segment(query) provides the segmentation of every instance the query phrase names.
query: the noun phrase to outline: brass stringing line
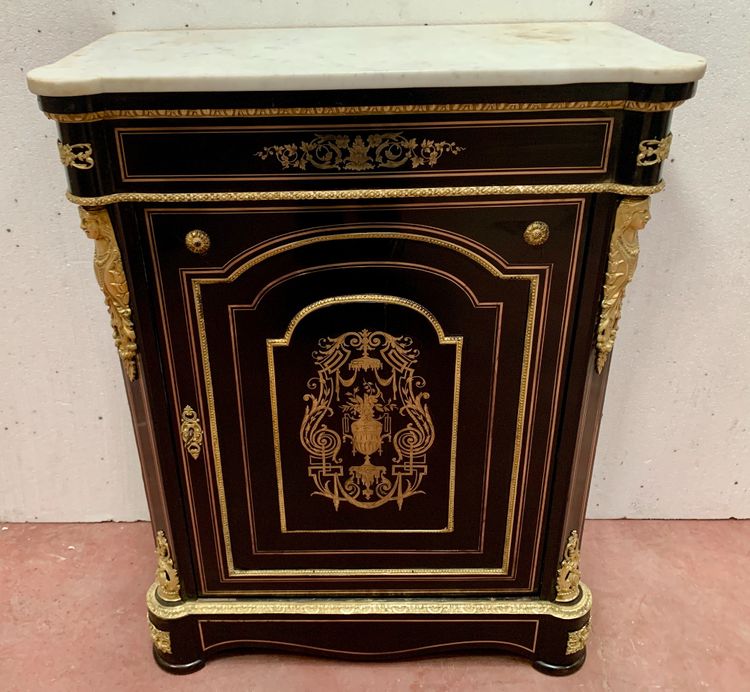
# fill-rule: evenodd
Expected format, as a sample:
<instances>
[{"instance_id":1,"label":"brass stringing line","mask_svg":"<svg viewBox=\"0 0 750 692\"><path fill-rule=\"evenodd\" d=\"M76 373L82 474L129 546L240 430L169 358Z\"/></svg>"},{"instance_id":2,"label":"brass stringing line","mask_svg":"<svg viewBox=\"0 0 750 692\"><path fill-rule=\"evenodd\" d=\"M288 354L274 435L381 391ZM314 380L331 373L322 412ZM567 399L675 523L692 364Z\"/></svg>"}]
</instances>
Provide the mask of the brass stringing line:
<instances>
[{"instance_id":1,"label":"brass stringing line","mask_svg":"<svg viewBox=\"0 0 750 692\"><path fill-rule=\"evenodd\" d=\"M643 112L661 112L671 110L683 104L684 100L664 102L621 100L574 101L533 103L503 102L494 103L414 104L283 108L273 107L261 108L151 109L107 109L99 111L66 114L45 112L46 118L65 123L80 123L121 119L210 118L243 118L317 116L383 115L449 113L536 112L562 110L623 110Z\"/></svg>"},{"instance_id":2,"label":"brass stringing line","mask_svg":"<svg viewBox=\"0 0 750 692\"><path fill-rule=\"evenodd\" d=\"M537 195L610 193L629 196L647 196L664 190L664 180L652 186L634 186L613 182L570 184L464 186L397 188L270 191L169 193L125 192L115 193L94 197L81 197L66 191L66 197L75 204L86 206L99 206L122 202L187 203L200 202L285 201L371 199L506 195Z\"/></svg>"},{"instance_id":3,"label":"brass stringing line","mask_svg":"<svg viewBox=\"0 0 750 692\"><path fill-rule=\"evenodd\" d=\"M513 650L519 650L534 653L535 649L516 642L494 639L475 640L462 639L446 641L442 643L401 649L394 649L378 652L388 656L419 653L424 654L448 646L454 646L467 649L472 648L479 648L489 644L506 646ZM274 644L286 643L286 641L244 638L223 641L203 646L203 652L208 652L218 647L225 648L230 644L233 646L242 645L250 646L259 644L268 645L269 641ZM325 655L366 656L370 654L348 649L337 649L296 643L295 647L307 653L312 652ZM531 624L531 620L519 620L525 624ZM238 622L234 618L231 622Z\"/></svg>"},{"instance_id":4,"label":"brass stringing line","mask_svg":"<svg viewBox=\"0 0 750 692\"><path fill-rule=\"evenodd\" d=\"M212 447L221 516L228 571L232 574L234 568L233 563L233 555L228 524L228 515L224 490L222 469L215 412L211 371L206 338L200 282L193 280L193 289L201 352L206 389L207 402L209 410L209 419L212 442Z\"/></svg>"},{"instance_id":5,"label":"brass stringing line","mask_svg":"<svg viewBox=\"0 0 750 692\"><path fill-rule=\"evenodd\" d=\"M192 279L202 358L207 391L207 397L218 494L225 548L227 552L227 566L231 575L253 574L258 576L265 574L265 570L235 570L229 533L227 504L224 489L213 396L213 390L201 298L200 284L230 283L253 266L278 254L314 243L335 240L347 240L361 238L385 238L406 239L433 244L465 255L496 277L509 280L528 280L535 283L539 277L533 274L520 274L506 275L482 257L467 249L446 240L408 233L382 233L354 233L320 236L298 240L272 249L248 261L225 278ZM506 523L505 550L501 569L481 569L473 570L488 574L497 573L504 574L507 569L505 562L512 531L511 505L509 508L509 518ZM268 570L269 575L284 574L328 574L335 575L340 572L334 570ZM522 381L526 381L523 375L528 369L530 360L529 344L527 339L522 364ZM530 301L527 317L527 331L535 309L535 302ZM519 443L517 439L514 454L514 465L520 460ZM380 571L365 571L369 574L391 574L396 572L387 569ZM473 571L459 570L450 573L469 574ZM429 574L429 569L418 572L411 570L410 574L422 573ZM434 573L446 573L446 570L437 569Z\"/></svg>"},{"instance_id":6,"label":"brass stringing line","mask_svg":"<svg viewBox=\"0 0 750 692\"><path fill-rule=\"evenodd\" d=\"M305 307L293 317L282 339L267 339L267 352L271 389L270 393L273 416L273 429L274 435L277 479L279 490L279 500L281 512L282 531L286 533L286 518L284 509L283 484L280 451L280 438L278 426L278 408L275 384L275 365L273 349L278 346L288 346L295 328L307 315L322 308L339 303L364 302L394 304L409 308L423 315L432 325L437 333L439 345L452 345L456 348L455 363L456 378L460 378L460 371L463 336L446 336L442 327L432 313L423 306L413 300L378 294L356 294L322 299ZM455 485L453 481L455 474L460 386L460 380L455 378L451 431L451 469L449 485L449 511L447 528L452 531L454 520L453 513L454 501L453 494Z\"/></svg>"},{"instance_id":7,"label":"brass stringing line","mask_svg":"<svg viewBox=\"0 0 750 692\"><path fill-rule=\"evenodd\" d=\"M517 495L518 475L520 462L526 410L526 399L528 391L528 375L530 363L530 357L534 328L534 318L536 314L537 293L539 277L535 275L530 281L529 288L529 307L527 318L523 359L521 369L521 380L519 392L518 414L516 424L516 434L514 444L514 454L509 499L509 504L506 529L506 536L503 557L503 568L506 572L510 558L510 547Z\"/></svg>"},{"instance_id":8,"label":"brass stringing line","mask_svg":"<svg viewBox=\"0 0 750 692\"><path fill-rule=\"evenodd\" d=\"M451 463L449 479L449 505L448 512L449 520L447 528L449 532L453 532L454 528L455 494L455 483L457 456L457 436L459 412L459 403L461 379L461 372L463 341L462 337L454 337L456 346L453 396L454 400L454 419L451 432Z\"/></svg>"},{"instance_id":9,"label":"brass stringing line","mask_svg":"<svg viewBox=\"0 0 750 692\"><path fill-rule=\"evenodd\" d=\"M454 472L449 477L449 491L454 494L449 497L449 515L450 521L445 529L437 530L422 530L416 529L408 531L414 533L448 533L453 531L454 527L454 523L453 518L454 514L455 486L455 465L451 468ZM339 530L319 530L309 531L303 530L285 531L288 533L308 532L321 533L359 533L363 532L392 533L400 533L406 531L397 529L393 530L385 529L376 530L354 529L343 529ZM460 389L460 367L457 367L454 375L457 379L453 380L456 384L454 391L454 397ZM451 275L441 272L437 272L434 268L430 268L430 272L436 273L446 279L451 280ZM481 304L478 298L471 292L466 293L475 305ZM360 224L369 228L376 228L379 224ZM455 447L457 447L457 434L453 440ZM390 228L393 224L384 224L383 228ZM424 270L428 268L420 265L413 265ZM359 224L347 224L347 227L357 226ZM321 551L303 551L317 554ZM462 340L458 345L459 349L462 350ZM282 526L285 526L284 516L282 518ZM455 458L455 448L452 454ZM466 286L461 289L466 291ZM373 551L379 554L381 551ZM441 552L439 551L430 551L433 552Z\"/></svg>"}]
</instances>

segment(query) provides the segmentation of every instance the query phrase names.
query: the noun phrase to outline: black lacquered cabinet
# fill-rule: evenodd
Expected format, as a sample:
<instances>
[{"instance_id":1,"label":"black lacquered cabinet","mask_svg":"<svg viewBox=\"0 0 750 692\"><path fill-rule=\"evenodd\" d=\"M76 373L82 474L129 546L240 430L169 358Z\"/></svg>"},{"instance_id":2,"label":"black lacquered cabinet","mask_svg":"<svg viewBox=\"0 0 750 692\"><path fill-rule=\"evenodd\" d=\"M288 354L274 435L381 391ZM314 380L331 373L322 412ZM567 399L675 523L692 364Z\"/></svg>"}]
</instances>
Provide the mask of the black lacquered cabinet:
<instances>
[{"instance_id":1,"label":"black lacquered cabinet","mask_svg":"<svg viewBox=\"0 0 750 692\"><path fill-rule=\"evenodd\" d=\"M80 206L84 229L95 241L95 269L107 302L128 389L157 545L157 579L147 598L156 659L174 672L194 670L212 653L235 648L274 648L363 660L487 648L527 657L548 673L572 672L584 662L592 593L580 582L579 545L607 373L625 287L636 269L639 231L648 220L648 196L661 189L660 168L669 148L671 110L693 94L694 80L637 83L606 81L552 85L315 90L113 91L64 95L40 92L41 107L60 126L60 156L70 172L71 200Z\"/></svg>"}]
</instances>

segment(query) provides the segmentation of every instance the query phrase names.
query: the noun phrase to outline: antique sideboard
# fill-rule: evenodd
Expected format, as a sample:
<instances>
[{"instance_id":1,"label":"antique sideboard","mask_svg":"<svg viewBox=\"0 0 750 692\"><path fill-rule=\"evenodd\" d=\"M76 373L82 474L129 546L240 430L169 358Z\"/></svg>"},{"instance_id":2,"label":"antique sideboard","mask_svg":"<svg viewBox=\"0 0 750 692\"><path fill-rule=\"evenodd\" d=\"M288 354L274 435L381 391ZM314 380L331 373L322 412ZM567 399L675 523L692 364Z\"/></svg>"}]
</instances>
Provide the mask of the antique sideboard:
<instances>
[{"instance_id":1,"label":"antique sideboard","mask_svg":"<svg viewBox=\"0 0 750 692\"><path fill-rule=\"evenodd\" d=\"M649 219L649 196L662 190L661 168L669 153L671 112L691 95L706 66L701 58L667 49L609 23L143 32L112 34L27 77L43 111L59 126L59 152L84 231L94 242L94 269L109 311L134 425L154 532L156 578L147 595L148 623L158 664L174 673L195 670L213 653L231 649L280 649L363 660L488 648L530 659L539 670L560 675L581 667L590 630L591 592L580 580L579 549L604 392L624 291L637 266L639 232Z\"/></svg>"}]
</instances>

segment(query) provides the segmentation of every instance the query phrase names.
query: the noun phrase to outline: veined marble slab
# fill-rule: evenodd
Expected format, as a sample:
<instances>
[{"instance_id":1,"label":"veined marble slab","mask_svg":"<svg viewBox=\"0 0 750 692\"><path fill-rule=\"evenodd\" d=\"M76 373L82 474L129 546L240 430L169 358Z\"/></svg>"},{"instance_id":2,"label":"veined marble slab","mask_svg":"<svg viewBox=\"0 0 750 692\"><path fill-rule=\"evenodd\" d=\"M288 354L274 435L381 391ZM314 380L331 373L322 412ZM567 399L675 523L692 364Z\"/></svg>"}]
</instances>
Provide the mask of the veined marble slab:
<instances>
[{"instance_id":1,"label":"veined marble slab","mask_svg":"<svg viewBox=\"0 0 750 692\"><path fill-rule=\"evenodd\" d=\"M70 96L117 92L168 92L243 91L545 85L593 82L685 83L697 80L705 73L705 59L696 55L674 51L615 25L602 22L572 22L480 25L270 29L182 30L112 33L52 64L28 72L29 90L41 96Z\"/></svg>"}]
</instances>

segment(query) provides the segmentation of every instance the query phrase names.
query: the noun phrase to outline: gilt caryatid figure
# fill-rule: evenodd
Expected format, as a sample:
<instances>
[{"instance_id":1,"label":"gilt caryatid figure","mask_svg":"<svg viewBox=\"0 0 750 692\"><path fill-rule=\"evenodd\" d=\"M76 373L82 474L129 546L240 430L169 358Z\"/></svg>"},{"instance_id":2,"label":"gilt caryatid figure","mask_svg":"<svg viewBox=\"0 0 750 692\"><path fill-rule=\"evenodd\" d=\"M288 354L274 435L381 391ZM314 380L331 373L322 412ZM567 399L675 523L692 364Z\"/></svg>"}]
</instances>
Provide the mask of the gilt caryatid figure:
<instances>
[{"instance_id":1,"label":"gilt caryatid figure","mask_svg":"<svg viewBox=\"0 0 750 692\"><path fill-rule=\"evenodd\" d=\"M597 372L601 373L613 348L619 322L625 290L636 270L639 252L638 232L643 229L651 217L649 209L650 199L646 198L623 198L618 207L611 242L596 343L598 353L596 363Z\"/></svg>"}]
</instances>

